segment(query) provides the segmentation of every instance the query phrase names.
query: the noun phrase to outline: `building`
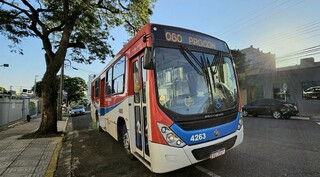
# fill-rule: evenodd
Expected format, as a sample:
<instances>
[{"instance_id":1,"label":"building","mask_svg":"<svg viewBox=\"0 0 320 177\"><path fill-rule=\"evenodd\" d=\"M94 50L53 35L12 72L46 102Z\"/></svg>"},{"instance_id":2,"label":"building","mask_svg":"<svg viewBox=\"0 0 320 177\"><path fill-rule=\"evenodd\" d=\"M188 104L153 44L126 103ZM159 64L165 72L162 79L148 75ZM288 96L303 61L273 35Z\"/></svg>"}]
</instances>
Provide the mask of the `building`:
<instances>
[{"instance_id":1,"label":"building","mask_svg":"<svg viewBox=\"0 0 320 177\"><path fill-rule=\"evenodd\" d=\"M275 54L271 54L270 52L266 53L265 53L258 48L254 48L252 45L248 48L244 49L241 50L242 53L246 55L247 65L246 72L255 73L262 73L271 72L275 71L276 66L275 61Z\"/></svg>"},{"instance_id":2,"label":"building","mask_svg":"<svg viewBox=\"0 0 320 177\"><path fill-rule=\"evenodd\" d=\"M88 87L86 96L87 100L92 100L90 99L91 95L91 83L95 76L95 74L91 74L88 76L88 80L87 85Z\"/></svg>"},{"instance_id":3,"label":"building","mask_svg":"<svg viewBox=\"0 0 320 177\"><path fill-rule=\"evenodd\" d=\"M281 68L275 68L275 55L268 53L264 53L258 49L256 49L251 46L251 47L240 51L246 55L249 64L244 73L239 73L239 78L241 86L242 104L255 100L263 98L273 98L281 100L285 100L291 102L296 103L299 109L300 115L305 116L320 116L320 110L320 62L315 62L313 58L301 59L301 65L290 66Z\"/></svg>"},{"instance_id":4,"label":"building","mask_svg":"<svg viewBox=\"0 0 320 177\"><path fill-rule=\"evenodd\" d=\"M241 91L242 99L242 104L246 104L247 102L259 99L265 98L263 92L263 86L260 82L262 77L267 74L276 72L275 61L275 54L267 53L265 53L258 48L255 48L251 45L250 47L245 49L241 50L240 49L241 53L245 54L246 60L245 68L240 70L243 73L238 73Z\"/></svg>"}]
</instances>

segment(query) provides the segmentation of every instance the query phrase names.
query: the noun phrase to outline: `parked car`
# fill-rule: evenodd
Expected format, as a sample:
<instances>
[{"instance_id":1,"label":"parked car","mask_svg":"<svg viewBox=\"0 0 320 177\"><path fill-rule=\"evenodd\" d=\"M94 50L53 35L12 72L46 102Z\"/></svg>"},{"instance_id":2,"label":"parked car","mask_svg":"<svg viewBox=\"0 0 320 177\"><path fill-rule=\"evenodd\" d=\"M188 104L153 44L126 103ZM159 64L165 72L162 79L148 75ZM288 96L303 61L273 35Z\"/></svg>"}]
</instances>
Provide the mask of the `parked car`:
<instances>
[{"instance_id":1,"label":"parked car","mask_svg":"<svg viewBox=\"0 0 320 177\"><path fill-rule=\"evenodd\" d=\"M71 106L70 115L73 116L77 115L81 115L85 114L85 110L83 105L76 105L72 107Z\"/></svg>"},{"instance_id":2,"label":"parked car","mask_svg":"<svg viewBox=\"0 0 320 177\"><path fill-rule=\"evenodd\" d=\"M320 99L320 86L313 86L315 87L310 87L303 91L303 98L306 99Z\"/></svg>"},{"instance_id":3,"label":"parked car","mask_svg":"<svg viewBox=\"0 0 320 177\"><path fill-rule=\"evenodd\" d=\"M242 107L242 114L244 117L250 115L254 116L255 117L259 115L270 115L274 118L277 119L284 118L288 119L292 116L297 115L299 111L298 110L297 106L293 103L291 103L274 99L262 99L260 100L254 101L247 104Z\"/></svg>"}]
</instances>

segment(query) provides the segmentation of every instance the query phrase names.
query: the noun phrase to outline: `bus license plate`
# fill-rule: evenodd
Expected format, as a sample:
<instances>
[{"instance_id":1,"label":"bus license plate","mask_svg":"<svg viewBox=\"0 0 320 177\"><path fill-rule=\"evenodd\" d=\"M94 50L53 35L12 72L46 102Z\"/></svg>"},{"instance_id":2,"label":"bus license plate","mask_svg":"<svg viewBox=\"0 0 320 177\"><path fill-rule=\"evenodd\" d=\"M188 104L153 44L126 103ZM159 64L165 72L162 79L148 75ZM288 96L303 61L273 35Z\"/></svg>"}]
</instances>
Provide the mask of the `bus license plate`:
<instances>
[{"instance_id":1,"label":"bus license plate","mask_svg":"<svg viewBox=\"0 0 320 177\"><path fill-rule=\"evenodd\" d=\"M213 159L217 157L221 156L225 154L225 148L223 148L216 151L213 151L210 156L210 157L208 158Z\"/></svg>"}]
</instances>

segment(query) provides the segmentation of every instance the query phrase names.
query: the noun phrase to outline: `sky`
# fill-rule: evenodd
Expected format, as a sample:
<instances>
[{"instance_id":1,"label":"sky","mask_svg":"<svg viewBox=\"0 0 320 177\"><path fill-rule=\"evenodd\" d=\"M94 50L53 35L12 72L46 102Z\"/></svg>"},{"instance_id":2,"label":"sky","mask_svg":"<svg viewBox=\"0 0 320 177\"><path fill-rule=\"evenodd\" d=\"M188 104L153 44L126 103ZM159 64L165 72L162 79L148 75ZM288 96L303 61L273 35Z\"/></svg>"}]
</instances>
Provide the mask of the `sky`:
<instances>
[{"instance_id":1,"label":"sky","mask_svg":"<svg viewBox=\"0 0 320 177\"><path fill-rule=\"evenodd\" d=\"M197 1L189 0L157 0L154 6L154 12L150 19L152 23L162 24L190 29L211 35L226 41L231 49L243 49L252 46L259 49L265 53L269 52L276 55L276 66L280 67L299 64L301 58L314 57L316 61L320 61L320 17L319 13L320 1L316 0L201 0ZM41 80L45 71L44 51L42 50L41 41L37 39L31 38L24 39L20 46L24 51L24 55L10 52L11 49L7 46L12 43L2 36L0 36L0 65L9 64L8 68L0 67L0 86L8 90L13 90L20 91L23 89L31 89L35 82ZM90 65L71 62L71 66L79 70L75 70L70 67L65 67L65 74L74 77L81 77L87 82L89 75L100 73L106 64L102 64L97 61ZM111 44L114 53L118 52L130 37L121 26L111 31L115 39ZM109 62L112 58L107 58L105 62Z\"/></svg>"}]
</instances>

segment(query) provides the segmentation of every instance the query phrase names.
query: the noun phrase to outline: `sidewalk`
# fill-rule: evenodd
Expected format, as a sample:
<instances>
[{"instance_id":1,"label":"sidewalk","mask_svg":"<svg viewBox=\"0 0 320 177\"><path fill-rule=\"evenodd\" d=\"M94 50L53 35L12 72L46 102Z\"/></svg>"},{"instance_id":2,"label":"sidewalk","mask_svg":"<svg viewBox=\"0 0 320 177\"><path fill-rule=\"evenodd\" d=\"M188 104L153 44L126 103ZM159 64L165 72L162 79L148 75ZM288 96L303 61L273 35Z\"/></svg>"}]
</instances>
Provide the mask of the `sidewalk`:
<instances>
[{"instance_id":1,"label":"sidewalk","mask_svg":"<svg viewBox=\"0 0 320 177\"><path fill-rule=\"evenodd\" d=\"M32 177L53 176L55 169L57 160L61 146L63 137L44 138L32 139L28 139L18 140L18 138L24 134L29 133L36 131L39 126L41 122L41 118L33 118L30 122L26 122L22 121L8 129L0 132L0 177L9 177L28 176ZM68 119L64 119L64 121L58 121L57 125L59 131L65 131L67 120Z\"/></svg>"}]
</instances>

